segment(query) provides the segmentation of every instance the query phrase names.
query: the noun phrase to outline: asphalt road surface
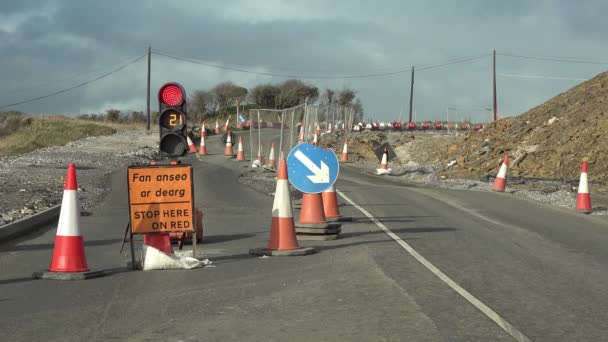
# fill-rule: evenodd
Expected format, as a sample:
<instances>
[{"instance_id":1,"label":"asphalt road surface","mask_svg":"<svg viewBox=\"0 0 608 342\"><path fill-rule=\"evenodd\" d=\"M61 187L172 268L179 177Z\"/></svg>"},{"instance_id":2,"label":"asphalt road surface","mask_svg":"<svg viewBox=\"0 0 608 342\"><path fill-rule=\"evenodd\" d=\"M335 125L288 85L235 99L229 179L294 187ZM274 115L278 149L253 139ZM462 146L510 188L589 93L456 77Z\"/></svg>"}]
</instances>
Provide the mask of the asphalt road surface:
<instances>
[{"instance_id":1,"label":"asphalt road surface","mask_svg":"<svg viewBox=\"0 0 608 342\"><path fill-rule=\"evenodd\" d=\"M208 139L209 157L188 156L184 162L194 165L196 204L204 209L205 234L202 249L215 267L184 271L125 271L128 252L119 253L128 213L125 170L118 170L112 178L112 193L87 216L80 218L90 268L112 271L107 277L83 281L32 280L31 272L48 268L57 224L52 224L31 235L0 246L0 330L5 341L286 341L608 341L608 224L604 217L588 216L504 194L414 187L399 183L393 178L368 175L350 166L342 167L336 188L348 199L340 198L342 213L355 219L343 224L341 240L322 242L300 242L305 246L316 246L319 253L305 257L263 258L248 256L248 249L266 246L271 218L272 198L237 182L245 164L226 159L218 136ZM276 131L265 130L266 141L277 139Z\"/></svg>"}]
</instances>

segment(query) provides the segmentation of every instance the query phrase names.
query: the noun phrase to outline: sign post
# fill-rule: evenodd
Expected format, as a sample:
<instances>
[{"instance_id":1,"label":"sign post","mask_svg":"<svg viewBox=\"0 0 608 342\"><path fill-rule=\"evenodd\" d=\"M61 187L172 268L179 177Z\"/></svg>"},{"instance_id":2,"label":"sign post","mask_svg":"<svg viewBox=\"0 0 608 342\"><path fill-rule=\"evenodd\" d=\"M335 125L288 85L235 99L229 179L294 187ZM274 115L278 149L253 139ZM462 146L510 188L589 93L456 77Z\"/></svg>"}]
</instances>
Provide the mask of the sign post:
<instances>
[{"instance_id":1,"label":"sign post","mask_svg":"<svg viewBox=\"0 0 608 342\"><path fill-rule=\"evenodd\" d=\"M161 165L129 166L128 175L129 210L131 233L138 234L180 232L192 232L193 258L196 254L196 221L194 217L194 204L193 189L192 166L180 164L176 165ZM131 248L133 252L133 241L131 237Z\"/></svg>"}]
</instances>

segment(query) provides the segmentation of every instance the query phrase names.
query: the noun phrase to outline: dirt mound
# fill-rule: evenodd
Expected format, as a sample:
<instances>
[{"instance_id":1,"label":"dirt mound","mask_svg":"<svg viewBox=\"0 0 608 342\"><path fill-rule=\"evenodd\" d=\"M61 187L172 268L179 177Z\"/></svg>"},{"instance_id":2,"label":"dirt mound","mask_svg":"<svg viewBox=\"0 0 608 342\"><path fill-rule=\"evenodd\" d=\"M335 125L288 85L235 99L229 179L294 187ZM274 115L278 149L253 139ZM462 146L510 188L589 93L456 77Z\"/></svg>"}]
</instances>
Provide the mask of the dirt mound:
<instances>
[{"instance_id":1,"label":"dirt mound","mask_svg":"<svg viewBox=\"0 0 608 342\"><path fill-rule=\"evenodd\" d=\"M457 164L444 171L444 174L454 177L468 178L495 174L505 152L511 155L510 171L513 176L548 178L571 179L579 177L581 159L587 159L590 165L590 174L594 180L608 181L608 136L606 132L608 128L608 73L603 73L563 93L519 116L500 120L481 132L473 132L463 138L455 140L445 151L440 159L445 163L456 159Z\"/></svg>"}]
</instances>

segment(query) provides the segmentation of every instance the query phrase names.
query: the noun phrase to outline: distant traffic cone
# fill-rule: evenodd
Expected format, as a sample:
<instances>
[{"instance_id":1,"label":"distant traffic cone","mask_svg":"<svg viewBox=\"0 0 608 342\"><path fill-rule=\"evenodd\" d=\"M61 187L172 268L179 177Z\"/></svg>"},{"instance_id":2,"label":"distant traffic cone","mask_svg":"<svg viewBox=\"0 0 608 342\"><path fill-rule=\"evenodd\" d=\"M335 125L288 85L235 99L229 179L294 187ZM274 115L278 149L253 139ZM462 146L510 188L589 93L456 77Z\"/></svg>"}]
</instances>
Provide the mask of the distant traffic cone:
<instances>
[{"instance_id":1,"label":"distant traffic cone","mask_svg":"<svg viewBox=\"0 0 608 342\"><path fill-rule=\"evenodd\" d=\"M377 170L377 174L380 175L384 175L391 174L392 170L388 167L388 150L385 146L380 166Z\"/></svg>"},{"instance_id":2,"label":"distant traffic cone","mask_svg":"<svg viewBox=\"0 0 608 342\"><path fill-rule=\"evenodd\" d=\"M320 136L320 127L318 122L316 123L315 134L318 136Z\"/></svg>"},{"instance_id":3,"label":"distant traffic cone","mask_svg":"<svg viewBox=\"0 0 608 342\"><path fill-rule=\"evenodd\" d=\"M80 231L80 208L78 196L78 189L75 164L70 163L67 170L61 207L52 259L49 269L50 272L85 272L89 271L85 254L83 237Z\"/></svg>"},{"instance_id":4,"label":"distant traffic cone","mask_svg":"<svg viewBox=\"0 0 608 342\"><path fill-rule=\"evenodd\" d=\"M582 167L579 184L577 197L576 202L576 210L579 211L588 213L592 211L591 200L589 191L588 182L587 172L588 166L586 161L582 161Z\"/></svg>"},{"instance_id":5,"label":"distant traffic cone","mask_svg":"<svg viewBox=\"0 0 608 342\"><path fill-rule=\"evenodd\" d=\"M196 148L193 142L189 136L187 134L187 144L188 142L189 153L196 153Z\"/></svg>"},{"instance_id":6,"label":"distant traffic cone","mask_svg":"<svg viewBox=\"0 0 608 342\"><path fill-rule=\"evenodd\" d=\"M318 136L316 132L315 132L313 136L313 138L312 145L317 146L318 144Z\"/></svg>"},{"instance_id":7,"label":"distant traffic cone","mask_svg":"<svg viewBox=\"0 0 608 342\"><path fill-rule=\"evenodd\" d=\"M348 147L347 145L348 143L346 138L343 146L343 150L342 152L340 161L343 162L348 162Z\"/></svg>"},{"instance_id":8,"label":"distant traffic cone","mask_svg":"<svg viewBox=\"0 0 608 342\"><path fill-rule=\"evenodd\" d=\"M203 122L201 126L201 131L200 136L202 137L206 137L206 132L205 123Z\"/></svg>"},{"instance_id":9,"label":"distant traffic cone","mask_svg":"<svg viewBox=\"0 0 608 342\"><path fill-rule=\"evenodd\" d=\"M260 163L260 167L265 165L265 158L263 155L263 151L262 153L263 147L263 142L261 139L258 146L258 153L257 157Z\"/></svg>"},{"instance_id":10,"label":"distant traffic cone","mask_svg":"<svg viewBox=\"0 0 608 342\"><path fill-rule=\"evenodd\" d=\"M160 233L162 234L154 233L144 234L144 244L150 247L157 249L163 253L172 254L174 253L171 243L170 238L170 234L166 233Z\"/></svg>"},{"instance_id":11,"label":"distant traffic cone","mask_svg":"<svg viewBox=\"0 0 608 342\"><path fill-rule=\"evenodd\" d=\"M386 170L388 169L388 163L387 158L388 152L386 147L385 146L383 153L383 155L381 163L380 168Z\"/></svg>"},{"instance_id":12,"label":"distant traffic cone","mask_svg":"<svg viewBox=\"0 0 608 342\"><path fill-rule=\"evenodd\" d=\"M494 181L493 186L493 190L501 192L504 192L506 187L506 175L508 170L509 154L505 155L504 160Z\"/></svg>"},{"instance_id":13,"label":"distant traffic cone","mask_svg":"<svg viewBox=\"0 0 608 342\"><path fill-rule=\"evenodd\" d=\"M207 155L206 144L205 139L206 141L206 139L205 135L201 135L201 138L199 148L199 155Z\"/></svg>"},{"instance_id":14,"label":"distant traffic cone","mask_svg":"<svg viewBox=\"0 0 608 342\"><path fill-rule=\"evenodd\" d=\"M239 141L237 149L237 155L236 160L239 161L245 161L245 157L244 153L242 140L242 136L239 136Z\"/></svg>"},{"instance_id":15,"label":"distant traffic cone","mask_svg":"<svg viewBox=\"0 0 608 342\"><path fill-rule=\"evenodd\" d=\"M229 115L224 127L224 132L227 132L229 129L229 125L231 117L231 115Z\"/></svg>"},{"instance_id":16,"label":"distant traffic cone","mask_svg":"<svg viewBox=\"0 0 608 342\"><path fill-rule=\"evenodd\" d=\"M217 118L216 120L215 130L215 134L220 134L219 122Z\"/></svg>"},{"instance_id":17,"label":"distant traffic cone","mask_svg":"<svg viewBox=\"0 0 608 342\"><path fill-rule=\"evenodd\" d=\"M299 247L296 235L293 216L293 211L290 198L287 167L286 159L281 159L279 168L272 212L272 219L270 235L267 248L259 248L250 250L250 254L257 255L287 256L294 255L305 255L314 253L314 248L310 247Z\"/></svg>"},{"instance_id":18,"label":"distant traffic cone","mask_svg":"<svg viewBox=\"0 0 608 342\"><path fill-rule=\"evenodd\" d=\"M342 221L342 216L340 213L338 205L337 195L334 184L330 188L322 192L322 197L324 212L327 221Z\"/></svg>"},{"instance_id":19,"label":"distant traffic cone","mask_svg":"<svg viewBox=\"0 0 608 342\"><path fill-rule=\"evenodd\" d=\"M299 134L298 139L298 143L303 143L304 139L304 134L303 125L302 127L301 125Z\"/></svg>"},{"instance_id":20,"label":"distant traffic cone","mask_svg":"<svg viewBox=\"0 0 608 342\"><path fill-rule=\"evenodd\" d=\"M274 143L272 143L268 160L268 164L267 165L272 168L276 168L276 162L274 158L275 151L275 147Z\"/></svg>"},{"instance_id":21,"label":"distant traffic cone","mask_svg":"<svg viewBox=\"0 0 608 342\"><path fill-rule=\"evenodd\" d=\"M225 149L225 156L229 156L232 157L233 155L233 147L232 142L231 133L229 130L226 135L227 135Z\"/></svg>"}]
</instances>

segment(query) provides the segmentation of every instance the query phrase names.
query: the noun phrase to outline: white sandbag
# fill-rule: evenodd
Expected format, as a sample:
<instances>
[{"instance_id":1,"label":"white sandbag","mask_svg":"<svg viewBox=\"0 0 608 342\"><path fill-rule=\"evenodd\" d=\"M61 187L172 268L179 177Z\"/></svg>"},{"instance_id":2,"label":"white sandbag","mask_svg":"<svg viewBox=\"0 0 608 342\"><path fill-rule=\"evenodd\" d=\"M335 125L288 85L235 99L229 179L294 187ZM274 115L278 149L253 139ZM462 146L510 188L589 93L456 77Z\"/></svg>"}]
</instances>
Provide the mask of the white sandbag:
<instances>
[{"instance_id":1,"label":"white sandbag","mask_svg":"<svg viewBox=\"0 0 608 342\"><path fill-rule=\"evenodd\" d=\"M157 249L143 244L143 251L144 256L143 265L143 271L152 270L164 270L187 269L191 269L203 267L205 263L195 258L184 256L179 257L173 254L167 254Z\"/></svg>"},{"instance_id":2,"label":"white sandbag","mask_svg":"<svg viewBox=\"0 0 608 342\"><path fill-rule=\"evenodd\" d=\"M377 174L380 175L387 175L392 173L392 169L388 168L390 169L375 169L377 170Z\"/></svg>"}]
</instances>

